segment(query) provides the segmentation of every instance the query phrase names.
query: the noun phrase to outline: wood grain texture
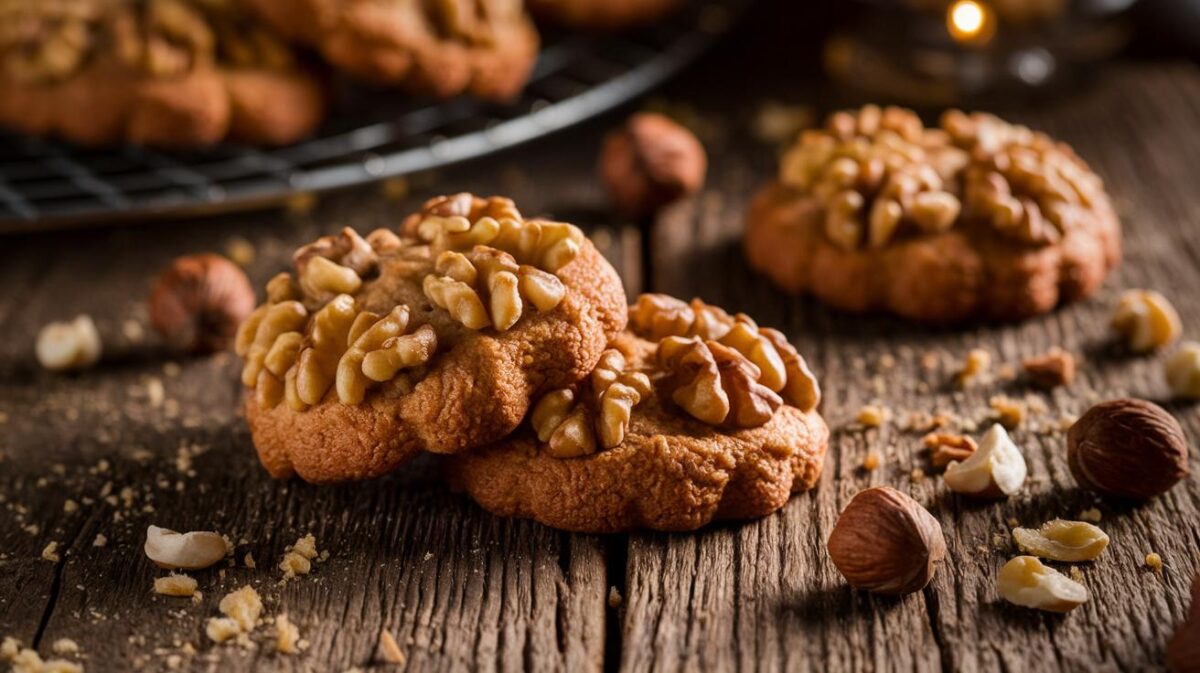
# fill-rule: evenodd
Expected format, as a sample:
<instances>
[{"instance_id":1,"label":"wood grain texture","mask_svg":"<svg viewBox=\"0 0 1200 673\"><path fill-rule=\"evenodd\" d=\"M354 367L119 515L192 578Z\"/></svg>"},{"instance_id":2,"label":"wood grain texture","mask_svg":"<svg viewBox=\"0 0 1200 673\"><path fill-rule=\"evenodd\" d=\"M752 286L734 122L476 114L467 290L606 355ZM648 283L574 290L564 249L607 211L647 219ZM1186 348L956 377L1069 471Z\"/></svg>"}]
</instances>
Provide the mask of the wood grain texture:
<instances>
[{"instance_id":1,"label":"wood grain texture","mask_svg":"<svg viewBox=\"0 0 1200 673\"><path fill-rule=\"evenodd\" d=\"M741 41L716 56L723 69L702 68L671 90L697 119L712 158L708 188L696 199L669 209L646 234L608 213L591 162L609 118L498 158L414 180L413 194L395 203L370 187L320 199L311 214L276 212L112 230L5 238L8 261L0 269L0 521L0 636L11 635L49 655L53 641L69 636L82 647L88 671L163 670L188 642L179 671L344 671L373 664L380 631L392 633L406 656L402 670L455 670L1140 671L1161 669L1163 644L1186 609L1188 583L1200 564L1200 489L1196 477L1140 508L1100 501L1076 489L1065 465L1063 435L1017 430L1032 473L1027 489L1008 501L980 505L949 496L936 474L914 483L910 472L927 466L916 434L894 424L865 432L849 423L861 404L883 402L901 422L909 411L951 411L979 421L991 396L1035 394L1016 383L958 390L946 384L969 347L985 347L1003 364L1061 345L1086 359L1073 387L1038 396L1049 408L1034 424L1081 412L1092 401L1128 393L1162 401L1180 418L1193 444L1200 436L1197 406L1167 401L1160 357L1122 358L1107 342L1108 309L1121 287L1153 287L1168 294L1183 316L1188 335L1200 335L1200 198L1193 168L1200 164L1200 72L1195 65L1127 64L1105 72L1094 85L1044 108L999 110L1073 143L1107 181L1125 220L1127 259L1099 297L1023 324L934 332L882 317L851 317L781 294L747 269L737 241L748 196L774 171L774 150L747 135L754 106L723 94L711 81L737 76L750 101L776 98L779 78ZM256 287L285 266L295 246L347 224L362 231L392 223L431 193L462 189L513 195L525 211L574 221L587 228L634 293L646 287L709 300L786 330L822 378L833 442L819 486L764 520L675 535L583 536L491 517L443 487L431 458L387 479L329 489L271 481L258 465L237 408L236 358L170 359L153 335L130 340L124 322L146 323L143 301L154 273L177 254L222 249L234 234L252 241L259 254L248 270ZM929 507L945 529L949 558L927 590L897 601L848 590L823 549L837 514L858 490L876 484L895 485ZM1010 607L995 596L995 572L1010 555L1008 519L1032 524L1098 506L1113 544L1097 562L1081 566L1093 600L1064 618ZM239 544L236 566L194 573L205 596L198 604L151 594L151 580L162 573L145 559L140 545L146 524L221 530ZM224 593L246 583L263 593L268 617L285 611L311 646L302 656L274 655L264 626L257 650L209 644L202 631ZM79 374L53 375L36 368L31 349L39 326L83 312L95 316L106 348L101 366ZM276 565L285 547L309 531L331 555L308 576L282 584ZM792 96L804 102L837 100L826 90L800 83ZM1159 552L1168 564L1160 575L1142 566L1147 551ZM868 474L859 467L870 450L884 457L882 468ZM42 560L48 542L58 542L60 561ZM623 598L610 608L610 586Z\"/></svg>"}]
</instances>

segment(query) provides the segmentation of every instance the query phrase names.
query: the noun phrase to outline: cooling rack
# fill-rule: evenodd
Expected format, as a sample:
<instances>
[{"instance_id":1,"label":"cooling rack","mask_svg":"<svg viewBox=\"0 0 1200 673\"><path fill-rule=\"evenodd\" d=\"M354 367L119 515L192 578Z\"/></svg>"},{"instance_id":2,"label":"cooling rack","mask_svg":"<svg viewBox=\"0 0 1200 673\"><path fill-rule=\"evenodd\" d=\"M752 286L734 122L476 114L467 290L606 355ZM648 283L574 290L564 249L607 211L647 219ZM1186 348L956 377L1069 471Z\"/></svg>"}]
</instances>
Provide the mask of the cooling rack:
<instances>
[{"instance_id":1,"label":"cooling rack","mask_svg":"<svg viewBox=\"0 0 1200 673\"><path fill-rule=\"evenodd\" d=\"M617 35L592 35L562 32L543 35L544 47L530 82L518 100L504 106L461 98L441 102L419 101L396 93L359 91L347 86L335 94L335 116L315 137L288 147L264 149L228 144L198 153L170 153L133 145L97 150L0 131L0 233L189 216L258 208L281 202L297 192L319 192L432 169L506 148L551 133L620 105L658 85L694 59L730 28L750 0L708 0L694 3L668 21L643 30Z\"/></svg>"}]
</instances>

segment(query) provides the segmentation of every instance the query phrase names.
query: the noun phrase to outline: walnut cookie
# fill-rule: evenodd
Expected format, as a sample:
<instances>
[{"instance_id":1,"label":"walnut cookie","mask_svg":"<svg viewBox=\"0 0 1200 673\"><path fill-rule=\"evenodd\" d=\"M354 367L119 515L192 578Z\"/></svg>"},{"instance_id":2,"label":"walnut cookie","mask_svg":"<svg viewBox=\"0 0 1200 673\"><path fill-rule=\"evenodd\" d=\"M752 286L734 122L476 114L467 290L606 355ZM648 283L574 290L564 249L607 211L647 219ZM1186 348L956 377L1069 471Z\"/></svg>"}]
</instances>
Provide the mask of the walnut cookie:
<instances>
[{"instance_id":1,"label":"walnut cookie","mask_svg":"<svg viewBox=\"0 0 1200 673\"><path fill-rule=\"evenodd\" d=\"M498 515L530 518L556 528L584 532L618 532L639 528L678 531L698 529L715 519L744 519L764 516L782 507L792 494L812 488L820 474L830 432L816 409L820 399L819 385L802 358L779 331L758 327L747 315L733 315L697 300L687 303L665 295L642 295L630 310L630 328L612 342L586 381L543 394L532 410L529 424L515 435L490 446L450 457L445 466L451 486L465 491L484 508Z\"/></svg>"},{"instance_id":2,"label":"walnut cookie","mask_svg":"<svg viewBox=\"0 0 1200 673\"><path fill-rule=\"evenodd\" d=\"M246 414L262 464L276 478L298 475L309 482L326 483L377 476L391 471L421 451L453 453L500 439L518 426L536 395L573 384L591 372L608 341L624 327L627 317L623 287L616 273L578 228L565 223L523 218L510 200L461 194L433 199L404 223L399 234L380 228L363 238L349 228L298 249L294 256L296 274L280 273L267 285L267 301L241 325L235 349L245 359L242 381L246 388Z\"/></svg>"},{"instance_id":3,"label":"walnut cookie","mask_svg":"<svg viewBox=\"0 0 1200 673\"><path fill-rule=\"evenodd\" d=\"M508 100L517 94L527 81L538 54L539 37L520 0L246 0L265 20L293 40L316 48L331 64L348 73L377 84L398 85L409 90L443 98L466 92L488 100Z\"/></svg>"},{"instance_id":4,"label":"walnut cookie","mask_svg":"<svg viewBox=\"0 0 1200 673\"><path fill-rule=\"evenodd\" d=\"M856 312L883 310L920 322L945 324L976 320L1016 320L1047 312L1060 303L1091 295L1121 258L1119 222L1099 177L1066 145L1047 136L982 113L946 112L937 128L926 128L910 110L867 106L858 111L832 114L824 129L805 132L783 158L779 180L759 192L750 209L744 244L749 263L790 293L810 292L834 307Z\"/></svg>"},{"instance_id":5,"label":"walnut cookie","mask_svg":"<svg viewBox=\"0 0 1200 673\"><path fill-rule=\"evenodd\" d=\"M248 20L238 0L4 0L0 10L0 123L36 135L57 135L82 144L95 145L125 140L149 145L171 147L202 147L230 138L254 144L286 144L308 135L324 117L326 106L324 87L279 37Z\"/></svg>"}]
</instances>

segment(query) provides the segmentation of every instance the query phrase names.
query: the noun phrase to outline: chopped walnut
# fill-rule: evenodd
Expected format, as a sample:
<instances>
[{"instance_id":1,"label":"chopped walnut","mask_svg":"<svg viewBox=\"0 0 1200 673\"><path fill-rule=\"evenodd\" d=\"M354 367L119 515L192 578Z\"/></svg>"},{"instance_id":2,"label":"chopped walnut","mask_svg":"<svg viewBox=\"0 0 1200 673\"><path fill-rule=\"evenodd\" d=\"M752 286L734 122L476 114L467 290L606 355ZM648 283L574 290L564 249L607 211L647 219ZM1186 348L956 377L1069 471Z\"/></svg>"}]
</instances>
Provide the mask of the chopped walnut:
<instances>
[{"instance_id":1,"label":"chopped walnut","mask_svg":"<svg viewBox=\"0 0 1200 673\"><path fill-rule=\"evenodd\" d=\"M930 451L930 462L936 467L944 468L952 462L965 460L971 456L978 447L975 441L968 436L945 433L931 432L922 438L923 445Z\"/></svg>"},{"instance_id":2,"label":"chopped walnut","mask_svg":"<svg viewBox=\"0 0 1200 673\"><path fill-rule=\"evenodd\" d=\"M542 312L553 310L565 296L565 286L557 276L530 265L518 265L512 255L495 248L479 245L466 254L448 250L439 254L434 268L438 275L430 274L423 281L424 294L436 305L447 310L456 321L471 329L482 329L490 326L501 332L509 329L521 318L526 301Z\"/></svg>"},{"instance_id":3,"label":"chopped walnut","mask_svg":"<svg viewBox=\"0 0 1200 673\"><path fill-rule=\"evenodd\" d=\"M1051 388L1068 385L1073 381L1076 371L1076 361L1072 354L1056 346L1044 354L1026 359L1022 362L1022 368L1029 380L1039 387L1046 388Z\"/></svg>"},{"instance_id":4,"label":"chopped walnut","mask_svg":"<svg viewBox=\"0 0 1200 673\"><path fill-rule=\"evenodd\" d=\"M561 389L543 396L534 407L531 416L531 423L540 441L547 445L548 452L556 457L565 458L588 455L596 451L597 438L602 448L613 448L623 443L631 418L632 410L651 393L650 379L643 372L625 372L626 363L624 356L613 348L604 352L589 378L592 406L577 398L573 389Z\"/></svg>"}]
</instances>

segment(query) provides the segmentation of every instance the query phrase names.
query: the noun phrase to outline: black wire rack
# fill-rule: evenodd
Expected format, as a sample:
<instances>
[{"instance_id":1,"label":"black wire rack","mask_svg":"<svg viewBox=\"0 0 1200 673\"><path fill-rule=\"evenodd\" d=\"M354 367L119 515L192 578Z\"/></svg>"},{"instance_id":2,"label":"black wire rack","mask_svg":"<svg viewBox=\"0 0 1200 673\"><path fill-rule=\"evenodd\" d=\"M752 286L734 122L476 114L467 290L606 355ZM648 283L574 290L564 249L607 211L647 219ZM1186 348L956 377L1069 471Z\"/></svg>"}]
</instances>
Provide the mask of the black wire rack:
<instances>
[{"instance_id":1,"label":"black wire rack","mask_svg":"<svg viewBox=\"0 0 1200 673\"><path fill-rule=\"evenodd\" d=\"M531 80L517 101L503 106L461 98L443 102L416 101L393 93L342 91L335 98L336 117L311 139L284 148L264 149L225 144L199 153L167 153L144 147L124 146L98 150L0 131L0 232L24 231L254 209L278 203L298 192L319 192L422 171L479 156L554 132L617 106L653 88L691 62L729 28L750 0L710 0L692 3L670 20L641 31L620 35L548 34Z\"/></svg>"}]
</instances>

